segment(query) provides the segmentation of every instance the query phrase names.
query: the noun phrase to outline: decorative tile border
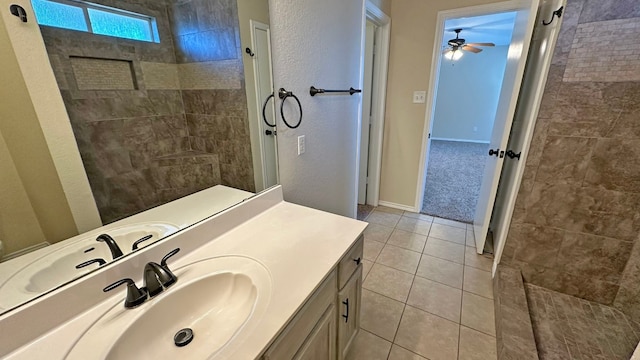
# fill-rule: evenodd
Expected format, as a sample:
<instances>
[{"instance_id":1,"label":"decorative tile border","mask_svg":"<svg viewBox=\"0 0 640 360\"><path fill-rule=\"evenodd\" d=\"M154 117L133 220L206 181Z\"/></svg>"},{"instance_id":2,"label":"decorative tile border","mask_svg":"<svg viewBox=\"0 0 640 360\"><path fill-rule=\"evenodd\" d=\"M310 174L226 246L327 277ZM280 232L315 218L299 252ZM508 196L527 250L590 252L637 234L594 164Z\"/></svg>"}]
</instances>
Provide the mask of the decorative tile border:
<instances>
[{"instance_id":1,"label":"decorative tile border","mask_svg":"<svg viewBox=\"0 0 640 360\"><path fill-rule=\"evenodd\" d=\"M579 24L576 31L563 79L566 82L584 82L603 81L610 82L633 81L640 81L640 27L640 21L636 18L625 19L595 22Z\"/></svg>"}]
</instances>

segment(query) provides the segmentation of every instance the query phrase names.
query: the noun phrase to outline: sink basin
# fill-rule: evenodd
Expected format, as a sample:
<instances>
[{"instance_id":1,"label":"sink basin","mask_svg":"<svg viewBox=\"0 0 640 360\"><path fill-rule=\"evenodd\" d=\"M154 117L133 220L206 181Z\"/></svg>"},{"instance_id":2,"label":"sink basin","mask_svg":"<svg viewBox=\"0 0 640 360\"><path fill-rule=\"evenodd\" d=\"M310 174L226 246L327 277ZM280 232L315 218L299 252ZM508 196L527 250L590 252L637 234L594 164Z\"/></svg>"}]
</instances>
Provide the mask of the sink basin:
<instances>
[{"instance_id":1,"label":"sink basin","mask_svg":"<svg viewBox=\"0 0 640 360\"><path fill-rule=\"evenodd\" d=\"M242 344L242 335L255 330L269 302L271 290L271 280L268 270L258 262L249 258L237 256L225 256L201 261L185 266L174 271L178 278L177 284L134 309L125 309L123 305L125 290L115 297L117 303L104 313L101 318L86 331L68 354L67 359L84 359L88 358L107 359L157 359L161 358L182 359L229 358ZM193 333L193 340L181 348L175 344L174 337L181 329L190 329Z\"/></svg>"},{"instance_id":2,"label":"sink basin","mask_svg":"<svg viewBox=\"0 0 640 360\"><path fill-rule=\"evenodd\" d=\"M46 253L47 248L41 249L45 254L22 268L15 273L4 282L0 288L0 307L9 308L50 290L97 268L99 264L93 264L77 270L74 266L91 259L100 258L111 262L111 254L106 244L99 243L94 239L102 232L96 231L91 232L80 235L78 240L68 240L69 244L50 252ZM146 246L161 238L176 232L179 228L173 224L161 222L132 224L102 231L115 239L124 254L131 252L133 242L147 235L153 235L152 239L141 243L140 247Z\"/></svg>"}]
</instances>

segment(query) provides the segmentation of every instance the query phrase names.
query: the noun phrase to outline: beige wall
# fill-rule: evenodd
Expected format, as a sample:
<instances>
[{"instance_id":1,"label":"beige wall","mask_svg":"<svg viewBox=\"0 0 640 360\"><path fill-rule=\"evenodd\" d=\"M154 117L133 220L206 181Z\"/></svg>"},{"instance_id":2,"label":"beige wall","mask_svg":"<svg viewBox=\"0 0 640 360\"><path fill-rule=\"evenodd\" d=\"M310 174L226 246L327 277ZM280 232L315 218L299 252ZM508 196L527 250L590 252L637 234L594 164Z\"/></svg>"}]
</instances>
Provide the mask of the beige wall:
<instances>
[{"instance_id":1,"label":"beige wall","mask_svg":"<svg viewBox=\"0 0 640 360\"><path fill-rule=\"evenodd\" d=\"M392 20L389 67L381 177L380 200L411 207L415 206L417 184L426 106L426 104L412 104L412 93L416 90L428 90L429 78L436 27L437 13L440 11L499 2L488 0L458 0L454 2L447 0L400 0L391 2L391 14Z\"/></svg>"},{"instance_id":2,"label":"beige wall","mask_svg":"<svg viewBox=\"0 0 640 360\"><path fill-rule=\"evenodd\" d=\"M13 252L45 241L45 237L39 224L24 187L21 181L2 134L0 134L0 238L4 246L4 254L8 254Z\"/></svg>"},{"instance_id":3,"label":"beige wall","mask_svg":"<svg viewBox=\"0 0 640 360\"><path fill-rule=\"evenodd\" d=\"M78 232L59 178L51 156L30 95L4 23L0 20L0 68L2 72L0 94L0 132L4 137L6 145L33 209L47 240L53 242L76 235Z\"/></svg>"}]
</instances>

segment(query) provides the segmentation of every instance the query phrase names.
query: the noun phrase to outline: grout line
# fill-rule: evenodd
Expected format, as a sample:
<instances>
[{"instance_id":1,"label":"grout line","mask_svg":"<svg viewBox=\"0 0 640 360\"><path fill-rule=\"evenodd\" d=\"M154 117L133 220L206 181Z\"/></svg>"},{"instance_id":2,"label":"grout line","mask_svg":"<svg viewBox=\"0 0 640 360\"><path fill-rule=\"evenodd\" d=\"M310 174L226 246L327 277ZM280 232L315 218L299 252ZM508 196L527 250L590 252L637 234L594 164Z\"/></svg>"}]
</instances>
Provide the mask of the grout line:
<instances>
[{"instance_id":1,"label":"grout line","mask_svg":"<svg viewBox=\"0 0 640 360\"><path fill-rule=\"evenodd\" d=\"M411 353L421 357L422 358L429 360L428 358L424 357L424 356L417 353L416 352L399 345L395 343L392 344L397 346Z\"/></svg>"},{"instance_id":2,"label":"grout line","mask_svg":"<svg viewBox=\"0 0 640 360\"><path fill-rule=\"evenodd\" d=\"M464 266L463 267L463 275L462 273L463 280L461 300L460 311L460 319L458 333L458 341L457 356L455 357L459 358L460 354L460 346L461 332L462 322L463 312L464 294L465 290L464 289L464 285L465 269L466 265ZM466 259L466 253L465 255L465 261Z\"/></svg>"},{"instance_id":3,"label":"grout line","mask_svg":"<svg viewBox=\"0 0 640 360\"><path fill-rule=\"evenodd\" d=\"M454 289L463 291L463 289L462 288L458 288L445 283L441 282L437 280L431 279L417 274L414 276L419 277L422 279L429 280L429 281L437 283L441 285L445 285L446 286Z\"/></svg>"},{"instance_id":4,"label":"grout line","mask_svg":"<svg viewBox=\"0 0 640 360\"><path fill-rule=\"evenodd\" d=\"M461 290L461 294L460 317L458 323L458 340L457 357L459 357L460 351L460 344L462 323L462 303L465 291L469 293L489 300L494 300L470 291L464 290L464 277L467 266L479 271L489 272L482 269L471 266L466 264L466 251L464 254L462 264L453 261L429 254L425 254L424 250L429 239L428 234L421 254L414 274L377 262L380 255L386 246L396 247L401 249L418 253L418 252L410 249L406 249L396 245L388 244L391 235L396 230L407 231L397 228L397 222L391 233L387 238L382 249L373 261L369 260L372 264L372 269L375 263L404 273L414 275L405 301L400 301L375 291L362 287L366 290L389 299L404 304L403 309L400 315L400 319L391 343L391 347L387 355L387 359L389 359L393 346L395 345L410 352L419 356L423 356L396 344L397 337L402 320L407 307L411 307L415 309L450 322L455 323L449 319L414 306L408 305L409 296L414 285L416 277L418 277L444 285L457 290ZM422 263L424 255L429 256L453 263L462 266L462 290L432 279L417 275L417 271ZM488 334L482 331L469 327L471 329L496 339L495 335ZM361 330L369 333L389 343L389 341L371 332L361 328ZM447 240L434 237L435 239L449 242L460 246L460 244ZM465 250L466 250L466 228L465 230ZM370 213L374 213L375 207ZM382 226L388 226L380 224L376 224ZM448 225L441 224L447 227ZM413 234L418 233L409 232ZM421 236L425 235L417 234ZM431 229L430 227L429 234Z\"/></svg>"}]
</instances>

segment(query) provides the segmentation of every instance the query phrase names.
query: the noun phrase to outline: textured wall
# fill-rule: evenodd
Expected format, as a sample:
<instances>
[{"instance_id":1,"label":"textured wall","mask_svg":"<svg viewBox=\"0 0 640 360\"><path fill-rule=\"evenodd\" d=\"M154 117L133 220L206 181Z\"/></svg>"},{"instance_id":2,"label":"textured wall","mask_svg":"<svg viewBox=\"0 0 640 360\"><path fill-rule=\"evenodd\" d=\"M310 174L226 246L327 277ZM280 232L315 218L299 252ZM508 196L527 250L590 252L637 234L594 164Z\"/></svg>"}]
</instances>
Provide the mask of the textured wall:
<instances>
[{"instance_id":1,"label":"textured wall","mask_svg":"<svg viewBox=\"0 0 640 360\"><path fill-rule=\"evenodd\" d=\"M566 9L543 98L523 179L502 259L506 263L519 266L526 281L557 291L610 305L621 294L626 294L625 300L615 301L623 309L630 303L632 294L639 315L640 270L631 265L640 261L640 254L631 258L632 248L640 231L640 133L640 82L604 77L609 81L579 81L592 77L567 77L567 69L572 66L576 48L583 48L584 37L576 37L576 29L607 27L612 20L627 19L627 23L640 23L640 8L635 0L569 0ZM590 74L607 71L615 66L615 58L601 59L607 65L587 70ZM610 28L615 35L625 36L624 28Z\"/></svg>"},{"instance_id":2,"label":"textured wall","mask_svg":"<svg viewBox=\"0 0 640 360\"><path fill-rule=\"evenodd\" d=\"M269 0L270 9L274 82L274 88L284 87L298 95L304 110L304 117L298 129L287 129L278 117L278 153L280 180L283 187L285 200L327 211L352 217L356 216L356 174L357 170L360 95L348 96L309 96L309 87L344 89L361 87L361 51L364 22L364 0L359 0ZM296 121L298 115L297 104L289 99L284 111L290 122ZM306 135L306 153L297 156L297 139L298 135Z\"/></svg>"},{"instance_id":3,"label":"textured wall","mask_svg":"<svg viewBox=\"0 0 640 360\"><path fill-rule=\"evenodd\" d=\"M99 0L101 4L156 17L161 43L143 42L46 27L41 28L53 68L67 108L82 158L103 223L108 223L217 184L223 184L249 191L253 189L251 169L250 148L244 147L246 110L245 99L234 94L243 90L242 64L238 61L238 50L236 45L237 19L235 0L207 1ZM80 76L91 70L90 63L95 63L93 71L99 72L107 64L100 60L82 61L83 67L78 67L78 60L85 58L123 60L129 65L135 89L122 89L123 80L114 85L107 82L92 84Z\"/></svg>"}]
</instances>

